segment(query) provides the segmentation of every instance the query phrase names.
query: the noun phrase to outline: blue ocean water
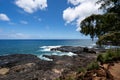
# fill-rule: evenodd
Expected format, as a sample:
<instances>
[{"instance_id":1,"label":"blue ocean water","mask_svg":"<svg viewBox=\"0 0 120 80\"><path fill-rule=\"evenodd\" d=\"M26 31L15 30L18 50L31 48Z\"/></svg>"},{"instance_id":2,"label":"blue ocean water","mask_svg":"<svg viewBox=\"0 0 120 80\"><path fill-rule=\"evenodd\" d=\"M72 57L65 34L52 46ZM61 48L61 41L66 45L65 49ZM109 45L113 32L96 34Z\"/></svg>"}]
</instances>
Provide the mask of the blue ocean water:
<instances>
[{"instance_id":1,"label":"blue ocean water","mask_svg":"<svg viewBox=\"0 0 120 80\"><path fill-rule=\"evenodd\" d=\"M53 54L56 55L60 55L64 54L60 52L53 52L49 50L52 48L62 46L77 46L92 47L95 43L96 42L89 39L76 39L78 40L74 39L75 40L71 39L70 40L66 39L68 40L0 40L0 55L16 54L32 54L36 55L40 57L43 57L41 56L45 54L49 55Z\"/></svg>"}]
</instances>

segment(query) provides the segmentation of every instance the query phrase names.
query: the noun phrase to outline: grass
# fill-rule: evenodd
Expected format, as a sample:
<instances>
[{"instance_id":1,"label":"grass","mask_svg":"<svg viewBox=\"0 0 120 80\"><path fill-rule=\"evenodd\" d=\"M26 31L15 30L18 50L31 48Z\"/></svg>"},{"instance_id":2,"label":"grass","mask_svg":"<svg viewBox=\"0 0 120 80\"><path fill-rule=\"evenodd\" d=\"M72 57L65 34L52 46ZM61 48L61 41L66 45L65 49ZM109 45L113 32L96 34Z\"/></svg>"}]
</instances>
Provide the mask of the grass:
<instances>
[{"instance_id":1,"label":"grass","mask_svg":"<svg viewBox=\"0 0 120 80\"><path fill-rule=\"evenodd\" d=\"M99 65L97 61L95 61L91 62L87 67L87 70L99 69Z\"/></svg>"},{"instance_id":2,"label":"grass","mask_svg":"<svg viewBox=\"0 0 120 80\"><path fill-rule=\"evenodd\" d=\"M106 53L98 55L97 60L98 61L102 63L106 63L111 62L117 60L119 60L120 58L120 49L109 49Z\"/></svg>"},{"instance_id":3,"label":"grass","mask_svg":"<svg viewBox=\"0 0 120 80\"><path fill-rule=\"evenodd\" d=\"M79 68L78 68L77 72L79 73L83 72L84 74L86 71L86 69L82 67L81 67Z\"/></svg>"},{"instance_id":4,"label":"grass","mask_svg":"<svg viewBox=\"0 0 120 80\"><path fill-rule=\"evenodd\" d=\"M120 60L120 49L108 49L110 50L106 51L107 52L103 54L99 54L96 61L94 61L89 64L87 64L89 65L85 68L82 67L78 68L77 72L80 73L82 72L84 74L80 76L82 77L78 77L81 78L78 80L83 80L84 79L84 75L87 71L92 70L99 69L100 67L98 63L99 62L104 63L108 63L116 60ZM55 80L74 80L76 79L72 76L68 76L70 77L66 77L65 79L59 79L59 78Z\"/></svg>"}]
</instances>

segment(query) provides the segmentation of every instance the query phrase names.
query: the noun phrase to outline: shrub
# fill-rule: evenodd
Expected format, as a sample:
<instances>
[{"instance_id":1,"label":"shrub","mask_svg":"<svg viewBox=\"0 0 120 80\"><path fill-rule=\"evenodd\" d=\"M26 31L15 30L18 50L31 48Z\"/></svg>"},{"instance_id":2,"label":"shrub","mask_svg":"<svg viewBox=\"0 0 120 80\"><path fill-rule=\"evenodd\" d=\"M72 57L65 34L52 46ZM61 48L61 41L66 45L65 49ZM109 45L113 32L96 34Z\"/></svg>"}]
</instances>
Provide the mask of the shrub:
<instances>
[{"instance_id":1,"label":"shrub","mask_svg":"<svg viewBox=\"0 0 120 80\"><path fill-rule=\"evenodd\" d=\"M83 73L87 72L86 71L86 69L82 67L80 67L79 69L78 67L78 71L77 69L78 73L84 72Z\"/></svg>"},{"instance_id":2,"label":"shrub","mask_svg":"<svg viewBox=\"0 0 120 80\"><path fill-rule=\"evenodd\" d=\"M106 53L98 55L97 60L98 61L102 63L105 63L110 62L116 60L118 60L120 57L120 49L108 49L110 50L106 51Z\"/></svg>"},{"instance_id":3,"label":"shrub","mask_svg":"<svg viewBox=\"0 0 120 80\"><path fill-rule=\"evenodd\" d=\"M115 58L119 59L120 57L120 49L115 49Z\"/></svg>"},{"instance_id":4,"label":"shrub","mask_svg":"<svg viewBox=\"0 0 120 80\"><path fill-rule=\"evenodd\" d=\"M99 54L97 57L97 61L102 62L100 63L104 63L105 62L103 54Z\"/></svg>"},{"instance_id":5,"label":"shrub","mask_svg":"<svg viewBox=\"0 0 120 80\"><path fill-rule=\"evenodd\" d=\"M87 67L87 70L99 69L99 65L97 61L93 61L95 62L91 62Z\"/></svg>"}]
</instances>

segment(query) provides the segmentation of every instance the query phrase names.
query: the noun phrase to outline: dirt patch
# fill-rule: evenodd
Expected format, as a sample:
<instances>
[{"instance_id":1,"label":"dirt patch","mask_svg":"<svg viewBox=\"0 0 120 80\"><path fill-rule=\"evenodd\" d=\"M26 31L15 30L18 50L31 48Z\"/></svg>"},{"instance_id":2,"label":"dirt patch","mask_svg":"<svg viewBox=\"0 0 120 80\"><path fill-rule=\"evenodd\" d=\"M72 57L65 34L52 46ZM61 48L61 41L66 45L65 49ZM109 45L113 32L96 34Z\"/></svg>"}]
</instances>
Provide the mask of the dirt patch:
<instances>
[{"instance_id":1,"label":"dirt patch","mask_svg":"<svg viewBox=\"0 0 120 80\"><path fill-rule=\"evenodd\" d=\"M109 70L112 75L114 79L115 80L120 80L120 62L116 63L114 63L114 65L109 67Z\"/></svg>"}]
</instances>

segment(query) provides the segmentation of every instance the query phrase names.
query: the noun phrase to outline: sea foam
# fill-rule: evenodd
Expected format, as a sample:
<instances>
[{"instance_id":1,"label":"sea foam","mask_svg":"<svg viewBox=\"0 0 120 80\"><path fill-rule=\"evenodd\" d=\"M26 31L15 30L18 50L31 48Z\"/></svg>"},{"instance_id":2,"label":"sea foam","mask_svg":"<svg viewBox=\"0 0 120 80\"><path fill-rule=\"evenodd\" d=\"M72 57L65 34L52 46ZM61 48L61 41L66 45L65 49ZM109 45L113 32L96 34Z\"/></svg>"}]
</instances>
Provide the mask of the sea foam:
<instances>
[{"instance_id":1,"label":"sea foam","mask_svg":"<svg viewBox=\"0 0 120 80\"><path fill-rule=\"evenodd\" d=\"M77 55L71 52L65 52L55 51L51 51L52 48L58 48L62 46L59 45L57 46L41 46L39 52L45 52L42 54L38 55L39 58L43 60L49 61L53 61L53 60L45 57L42 55L46 55L53 56L51 55L62 56L66 56L64 55L69 56L73 56Z\"/></svg>"},{"instance_id":2,"label":"sea foam","mask_svg":"<svg viewBox=\"0 0 120 80\"><path fill-rule=\"evenodd\" d=\"M44 55L39 55L38 57L43 60L49 61L53 61L53 59L49 59L49 58L42 56Z\"/></svg>"},{"instance_id":3,"label":"sea foam","mask_svg":"<svg viewBox=\"0 0 120 80\"><path fill-rule=\"evenodd\" d=\"M49 59L49 58L42 56L44 55L53 56L51 55L62 56L66 56L64 55L69 56L73 56L78 55L71 52L55 52L53 53L45 53L37 56L40 58L40 59L48 61L53 61L53 59Z\"/></svg>"},{"instance_id":4,"label":"sea foam","mask_svg":"<svg viewBox=\"0 0 120 80\"><path fill-rule=\"evenodd\" d=\"M43 49L40 51L49 51L53 48L58 48L62 46L43 46L39 48Z\"/></svg>"},{"instance_id":5,"label":"sea foam","mask_svg":"<svg viewBox=\"0 0 120 80\"><path fill-rule=\"evenodd\" d=\"M67 56L73 56L77 55L71 52L58 52L56 53L52 53L52 55L62 56L66 55Z\"/></svg>"}]
</instances>

